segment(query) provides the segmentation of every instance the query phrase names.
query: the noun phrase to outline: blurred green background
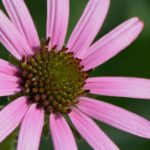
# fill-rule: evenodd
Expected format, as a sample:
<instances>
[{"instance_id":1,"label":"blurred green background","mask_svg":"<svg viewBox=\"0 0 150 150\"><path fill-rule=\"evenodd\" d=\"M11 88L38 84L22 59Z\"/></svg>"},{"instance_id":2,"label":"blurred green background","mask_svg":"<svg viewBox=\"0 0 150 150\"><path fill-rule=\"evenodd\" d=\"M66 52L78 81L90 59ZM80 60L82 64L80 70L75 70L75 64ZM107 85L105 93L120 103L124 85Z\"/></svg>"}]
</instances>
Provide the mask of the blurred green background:
<instances>
[{"instance_id":1,"label":"blurred green background","mask_svg":"<svg viewBox=\"0 0 150 150\"><path fill-rule=\"evenodd\" d=\"M131 17L136 16L140 17L144 21L145 25L144 30L138 39L130 46L124 51L106 63L99 67L93 72L92 71L91 76L133 76L137 77L150 78L150 0L111 0L110 9L106 20L103 27L97 36L96 40L122 22ZM118 130L111 127L102 123L98 123L101 127L115 143L119 146L121 150L150 150L150 140L143 139L129 134ZM141 99L141 100L123 98L105 97L100 96L96 98L115 104L138 114L150 120L150 101ZM41 39L45 37L46 15L46 0L26 0L26 2L34 19L36 25ZM75 25L81 14L88 0L70 0L71 4L71 11L69 28L67 38L68 38ZM0 150L14 150L14 145L14 138L13 134L0 145ZM42 138L40 150L46 150L53 149L51 140L47 140L44 138ZM91 150L90 146L82 139L78 141L79 150ZM9 59L9 56L5 48L0 44L0 57L2 58ZM0 3L0 8L4 9L1 2ZM1 98L1 102L5 100L5 98Z\"/></svg>"}]
</instances>

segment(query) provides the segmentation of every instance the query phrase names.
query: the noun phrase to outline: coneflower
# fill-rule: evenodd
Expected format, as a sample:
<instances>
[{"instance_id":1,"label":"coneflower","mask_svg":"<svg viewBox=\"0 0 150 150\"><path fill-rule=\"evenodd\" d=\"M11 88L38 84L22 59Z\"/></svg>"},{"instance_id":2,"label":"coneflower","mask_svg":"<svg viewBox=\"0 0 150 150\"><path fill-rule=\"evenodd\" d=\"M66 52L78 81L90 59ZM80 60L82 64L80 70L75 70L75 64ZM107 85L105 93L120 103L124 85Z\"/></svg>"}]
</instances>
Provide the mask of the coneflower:
<instances>
[{"instance_id":1,"label":"coneflower","mask_svg":"<svg viewBox=\"0 0 150 150\"><path fill-rule=\"evenodd\" d=\"M41 136L44 124L44 116L49 116L49 124L51 135L54 145L54 150L77 150L77 146L71 129L66 120L68 115L74 127L91 146L94 150L117 150L119 149L95 123L91 118L96 119L120 129L141 137L150 138L150 122L144 118L113 105L87 97L87 93L110 96L114 96L150 99L150 81L146 79L119 77L100 77L90 78L88 75L92 69L102 64L111 58L125 48L134 41L143 29L143 22L136 17L129 19L107 34L95 43L92 43L104 21L109 7L109 0L89 0L84 12L72 33L66 45L64 43L68 25L69 15L69 0L47 0L47 30L45 42L40 42L36 29L24 1L22 0L2 0L10 19L0 10L0 41L18 61L16 66L0 58L0 96L10 96L11 102L0 111L0 143L16 128L21 124L17 146L17 150L38 150Z\"/></svg>"}]
</instances>

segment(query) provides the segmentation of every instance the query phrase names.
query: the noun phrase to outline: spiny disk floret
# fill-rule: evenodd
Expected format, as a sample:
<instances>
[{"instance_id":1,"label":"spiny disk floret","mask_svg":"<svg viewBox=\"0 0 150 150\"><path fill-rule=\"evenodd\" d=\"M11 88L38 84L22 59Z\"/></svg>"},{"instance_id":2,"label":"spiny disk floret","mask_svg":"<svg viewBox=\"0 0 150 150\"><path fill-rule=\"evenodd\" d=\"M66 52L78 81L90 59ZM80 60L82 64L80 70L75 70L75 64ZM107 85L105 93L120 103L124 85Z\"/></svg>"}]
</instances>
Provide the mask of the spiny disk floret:
<instances>
[{"instance_id":1,"label":"spiny disk floret","mask_svg":"<svg viewBox=\"0 0 150 150\"><path fill-rule=\"evenodd\" d=\"M22 58L22 59L20 63L20 73L23 80L22 85L22 91L23 95L27 95L29 97L29 101L33 103L37 103L39 107L43 107L47 113L56 112L66 113L70 111L71 107L75 105L77 103L77 99L76 98L80 95L84 93L84 91L82 88L87 77L87 73L82 71L83 67L83 66L79 65L81 60L74 58L72 53L67 53L64 47L60 52L57 52L54 48L50 50L46 49L47 48L42 48L39 52L32 56L28 58Z\"/></svg>"}]
</instances>

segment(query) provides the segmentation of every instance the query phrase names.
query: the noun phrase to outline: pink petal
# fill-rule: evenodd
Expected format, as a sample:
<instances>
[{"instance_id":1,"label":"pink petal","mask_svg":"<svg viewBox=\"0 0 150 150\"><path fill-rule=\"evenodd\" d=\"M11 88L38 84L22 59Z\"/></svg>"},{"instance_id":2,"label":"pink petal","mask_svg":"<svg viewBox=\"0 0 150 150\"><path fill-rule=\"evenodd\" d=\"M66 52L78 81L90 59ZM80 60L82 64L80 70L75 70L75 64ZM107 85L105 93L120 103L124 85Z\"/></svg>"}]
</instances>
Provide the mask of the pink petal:
<instances>
[{"instance_id":1,"label":"pink petal","mask_svg":"<svg viewBox=\"0 0 150 150\"><path fill-rule=\"evenodd\" d=\"M12 95L20 91L21 90L20 88L20 84L19 86L20 79L16 76L15 75L17 71L17 68L14 66L8 63L9 62L2 60L4 59L0 59L0 96L5 96Z\"/></svg>"},{"instance_id":2,"label":"pink petal","mask_svg":"<svg viewBox=\"0 0 150 150\"><path fill-rule=\"evenodd\" d=\"M38 150L40 142L42 131L42 130L44 123L44 111L40 109L37 109L35 104L32 104L28 111L23 119L19 135L18 143L17 148L17 150Z\"/></svg>"},{"instance_id":3,"label":"pink petal","mask_svg":"<svg viewBox=\"0 0 150 150\"><path fill-rule=\"evenodd\" d=\"M18 59L21 59L23 55L27 56L33 54L29 45L28 44L21 35L15 27L10 21L4 14L1 10L0 13L0 21L1 19L0 24L0 41L8 50L12 55Z\"/></svg>"},{"instance_id":4,"label":"pink petal","mask_svg":"<svg viewBox=\"0 0 150 150\"><path fill-rule=\"evenodd\" d=\"M10 40L6 37L4 37L3 33L2 35L0 31L0 33L0 41L11 54L18 59L21 59L21 55L20 55L9 41Z\"/></svg>"},{"instance_id":5,"label":"pink petal","mask_svg":"<svg viewBox=\"0 0 150 150\"><path fill-rule=\"evenodd\" d=\"M47 38L50 37L51 39L51 44L50 46L52 47L56 45L57 45L57 49L60 50L64 44L65 39L68 26L69 14L69 0L47 0L47 8L48 6L47 15Z\"/></svg>"},{"instance_id":6,"label":"pink petal","mask_svg":"<svg viewBox=\"0 0 150 150\"><path fill-rule=\"evenodd\" d=\"M12 102L8 105L2 110L0 112L0 142L1 142L16 128L20 123L22 119L28 108L28 106L26 102L26 97L21 97Z\"/></svg>"},{"instance_id":7,"label":"pink petal","mask_svg":"<svg viewBox=\"0 0 150 150\"><path fill-rule=\"evenodd\" d=\"M19 83L19 81L20 81L18 77L14 76L8 75L5 74L0 72L0 96L6 96L15 94L21 90Z\"/></svg>"},{"instance_id":8,"label":"pink petal","mask_svg":"<svg viewBox=\"0 0 150 150\"><path fill-rule=\"evenodd\" d=\"M90 93L102 95L111 96L124 97L139 98L150 99L150 80L148 79L137 78L119 77L101 77L97 78L91 78L87 79L86 83L84 88L90 90Z\"/></svg>"},{"instance_id":9,"label":"pink petal","mask_svg":"<svg viewBox=\"0 0 150 150\"><path fill-rule=\"evenodd\" d=\"M102 26L106 16L109 6L110 1L108 0L90 0L87 5L87 6L75 28L72 33L68 43L67 46L69 49L69 51L74 53L75 55L75 57L80 57L84 54L88 47L89 47L96 36L99 30Z\"/></svg>"},{"instance_id":10,"label":"pink petal","mask_svg":"<svg viewBox=\"0 0 150 150\"><path fill-rule=\"evenodd\" d=\"M19 87L19 84L17 83L18 81L17 77L15 82L15 79L14 81L9 79L5 79L4 81L4 79L0 79L0 89L7 89L12 88Z\"/></svg>"},{"instance_id":11,"label":"pink petal","mask_svg":"<svg viewBox=\"0 0 150 150\"><path fill-rule=\"evenodd\" d=\"M131 112L125 110L116 106L100 101L96 101L96 100L90 98L80 97L78 107L86 114L96 119L108 124L112 126L122 130L133 134L138 136L146 138L150 138L150 121L147 120Z\"/></svg>"},{"instance_id":12,"label":"pink petal","mask_svg":"<svg viewBox=\"0 0 150 150\"><path fill-rule=\"evenodd\" d=\"M16 74L16 73L18 70L18 68L12 64L0 58L0 72L3 73L10 75L12 75Z\"/></svg>"},{"instance_id":13,"label":"pink petal","mask_svg":"<svg viewBox=\"0 0 150 150\"><path fill-rule=\"evenodd\" d=\"M40 44L36 29L30 14L26 6L24 1L22 0L2 0L3 3L12 22L16 27L17 29L26 40L30 46L31 49L39 47Z\"/></svg>"},{"instance_id":14,"label":"pink petal","mask_svg":"<svg viewBox=\"0 0 150 150\"><path fill-rule=\"evenodd\" d=\"M78 109L74 109L69 115L70 118L74 125L78 131L92 147L95 150L119 150L119 149L107 136L95 123L92 119L85 115L80 111Z\"/></svg>"},{"instance_id":15,"label":"pink petal","mask_svg":"<svg viewBox=\"0 0 150 150\"><path fill-rule=\"evenodd\" d=\"M18 81L19 79L20 78L15 75L10 75L0 72L0 79L3 80L4 79L5 80Z\"/></svg>"},{"instance_id":16,"label":"pink petal","mask_svg":"<svg viewBox=\"0 0 150 150\"><path fill-rule=\"evenodd\" d=\"M117 54L131 44L138 36L142 30L144 25L142 21L135 17L123 23L119 26L103 37L93 45L87 50L86 56L81 64L85 66L84 70L89 70L98 66L102 64Z\"/></svg>"},{"instance_id":17,"label":"pink petal","mask_svg":"<svg viewBox=\"0 0 150 150\"><path fill-rule=\"evenodd\" d=\"M57 150L77 150L77 146L75 140L75 139L68 124L64 118L61 114L56 114L52 113L50 116L50 127L52 138L54 145L54 149Z\"/></svg>"}]
</instances>

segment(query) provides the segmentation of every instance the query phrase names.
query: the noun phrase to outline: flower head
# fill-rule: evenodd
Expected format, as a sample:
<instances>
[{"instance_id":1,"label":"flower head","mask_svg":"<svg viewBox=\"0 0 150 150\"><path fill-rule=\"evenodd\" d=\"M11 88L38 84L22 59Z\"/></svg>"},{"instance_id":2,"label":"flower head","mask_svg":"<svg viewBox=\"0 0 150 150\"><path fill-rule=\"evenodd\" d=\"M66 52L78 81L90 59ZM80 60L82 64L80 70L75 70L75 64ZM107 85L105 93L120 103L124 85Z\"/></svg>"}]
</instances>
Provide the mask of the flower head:
<instances>
[{"instance_id":1,"label":"flower head","mask_svg":"<svg viewBox=\"0 0 150 150\"><path fill-rule=\"evenodd\" d=\"M150 122L144 118L113 105L87 97L87 93L110 96L114 96L150 99L150 81L146 79L119 77L98 77L92 78L88 77L88 73L94 68L102 64L114 56L134 41L143 29L143 22L136 17L129 19L107 34L95 43L92 43L104 21L109 7L109 0L89 0L88 4L71 35L66 46L64 43L68 25L69 15L69 0L47 0L47 30L45 42L40 42L36 29L24 1L20 0L2 0L10 18L10 21L2 11L0 11L0 41L18 61L16 66L0 58L0 96L9 96L11 102L0 111L0 143L21 123L21 128L19 134L17 150L37 150L39 146L41 136L44 123L44 116L49 116L49 124L52 138L54 145L54 149L59 150L76 150L77 148L73 134L66 120L66 116L70 118L75 128L81 135L94 149L99 150L109 149L114 150L118 150L118 148L94 122L91 118L96 119L120 129L145 138L150 138Z\"/></svg>"}]
</instances>

